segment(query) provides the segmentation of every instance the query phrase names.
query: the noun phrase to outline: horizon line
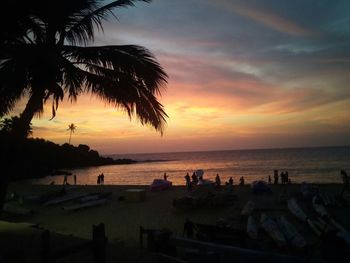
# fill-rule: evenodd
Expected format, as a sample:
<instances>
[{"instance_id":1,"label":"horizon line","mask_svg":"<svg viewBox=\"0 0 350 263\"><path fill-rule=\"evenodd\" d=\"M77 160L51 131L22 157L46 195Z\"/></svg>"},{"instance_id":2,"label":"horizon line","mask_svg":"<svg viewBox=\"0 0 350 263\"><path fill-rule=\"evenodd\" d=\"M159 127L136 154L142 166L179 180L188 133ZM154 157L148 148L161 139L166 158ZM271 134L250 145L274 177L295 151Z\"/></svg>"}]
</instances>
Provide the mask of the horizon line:
<instances>
[{"instance_id":1,"label":"horizon line","mask_svg":"<svg viewBox=\"0 0 350 263\"><path fill-rule=\"evenodd\" d=\"M101 156L122 155L132 155L153 154L159 154L180 153L189 153L210 152L215 152L236 151L248 151L269 150L274 150L303 149L324 148L346 148L350 147L350 145L333 145L329 146L300 146L290 147L292 146L287 147L283 147L263 148L265 147L259 148L246 148L232 149L212 150L199 150L181 151L161 152L146 152L126 153L117 153L105 154L101 154Z\"/></svg>"}]
</instances>

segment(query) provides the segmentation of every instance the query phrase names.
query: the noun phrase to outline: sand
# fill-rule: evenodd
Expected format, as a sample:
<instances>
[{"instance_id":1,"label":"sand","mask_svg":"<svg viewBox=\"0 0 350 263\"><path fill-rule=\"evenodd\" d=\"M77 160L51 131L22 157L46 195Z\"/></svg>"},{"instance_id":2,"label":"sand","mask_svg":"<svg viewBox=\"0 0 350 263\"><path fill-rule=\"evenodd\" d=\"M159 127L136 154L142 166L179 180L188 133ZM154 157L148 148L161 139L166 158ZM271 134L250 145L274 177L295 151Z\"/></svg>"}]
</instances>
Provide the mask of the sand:
<instances>
[{"instance_id":1,"label":"sand","mask_svg":"<svg viewBox=\"0 0 350 263\"><path fill-rule=\"evenodd\" d=\"M31 208L35 211L33 215L27 216L4 214L2 219L14 222L23 222L34 223L58 233L70 234L77 237L86 238L91 238L91 229L93 224L105 223L107 236L111 243L123 245L129 247L137 247L139 243L139 227L152 228L168 228L177 235L182 235L184 222L187 217L198 223L215 224L219 218L235 217L239 218L240 211L248 200L253 200L256 204L256 210L272 215L285 214L294 221L298 221L288 212L286 204L280 204L279 195L285 191L291 194L298 191L301 185L272 185L273 195L253 195L249 185L233 187L238 199L231 207L205 207L189 211L176 210L171 203L176 198L183 197L187 192L183 186L176 186L169 190L158 192L146 191L146 200L137 202L120 201L120 196L125 196L125 189L146 189L146 186L77 186L76 189L68 190L79 193L102 192L112 191L111 201L104 205L73 212L64 212L62 207L74 203L74 201L62 204L47 206L24 202L23 206ZM21 195L39 194L57 191L62 187L57 185L32 185L16 183L10 185L9 192L15 191ZM350 213L343 209L335 209L330 211L336 220L350 230ZM335 193L339 192L342 186L338 184L325 184L316 186L323 192ZM307 229L301 228L305 235L314 238L312 232ZM245 227L244 222L237 227ZM240 224L238 219L236 224Z\"/></svg>"}]
</instances>

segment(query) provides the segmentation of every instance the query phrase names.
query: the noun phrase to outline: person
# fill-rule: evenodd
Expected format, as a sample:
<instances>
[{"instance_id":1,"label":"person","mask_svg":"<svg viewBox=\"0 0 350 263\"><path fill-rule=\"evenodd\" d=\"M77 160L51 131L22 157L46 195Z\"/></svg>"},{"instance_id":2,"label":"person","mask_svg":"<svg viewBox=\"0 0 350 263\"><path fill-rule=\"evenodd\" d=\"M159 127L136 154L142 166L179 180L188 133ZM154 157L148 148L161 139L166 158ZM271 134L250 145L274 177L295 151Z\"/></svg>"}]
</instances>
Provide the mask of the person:
<instances>
[{"instance_id":1,"label":"person","mask_svg":"<svg viewBox=\"0 0 350 263\"><path fill-rule=\"evenodd\" d=\"M63 185L67 185L68 181L67 180L67 175L64 175Z\"/></svg>"},{"instance_id":2,"label":"person","mask_svg":"<svg viewBox=\"0 0 350 263\"><path fill-rule=\"evenodd\" d=\"M101 173L100 178L100 184L102 184L103 186L104 182L104 175L105 174Z\"/></svg>"},{"instance_id":3,"label":"person","mask_svg":"<svg viewBox=\"0 0 350 263\"><path fill-rule=\"evenodd\" d=\"M216 186L219 187L221 186L221 180L219 174L217 174L215 180Z\"/></svg>"},{"instance_id":4,"label":"person","mask_svg":"<svg viewBox=\"0 0 350 263\"><path fill-rule=\"evenodd\" d=\"M278 170L274 170L274 184L278 184L278 177L279 179L278 174Z\"/></svg>"},{"instance_id":5,"label":"person","mask_svg":"<svg viewBox=\"0 0 350 263\"><path fill-rule=\"evenodd\" d=\"M345 171L343 170L341 170L340 173L342 177L343 183L343 188L340 195L342 198L345 192L348 188L349 184L349 177Z\"/></svg>"},{"instance_id":6,"label":"person","mask_svg":"<svg viewBox=\"0 0 350 263\"><path fill-rule=\"evenodd\" d=\"M100 185L101 181L101 174L99 174L97 178L97 184Z\"/></svg>"},{"instance_id":7,"label":"person","mask_svg":"<svg viewBox=\"0 0 350 263\"><path fill-rule=\"evenodd\" d=\"M233 179L234 178L230 177L228 183L229 185L233 185Z\"/></svg>"},{"instance_id":8,"label":"person","mask_svg":"<svg viewBox=\"0 0 350 263\"><path fill-rule=\"evenodd\" d=\"M74 185L78 184L77 183L77 177L74 173L74 178L73 176L74 180Z\"/></svg>"},{"instance_id":9,"label":"person","mask_svg":"<svg viewBox=\"0 0 350 263\"><path fill-rule=\"evenodd\" d=\"M285 173L285 184L289 183L289 175L287 170Z\"/></svg>"},{"instance_id":10,"label":"person","mask_svg":"<svg viewBox=\"0 0 350 263\"><path fill-rule=\"evenodd\" d=\"M240 185L244 185L245 181L243 175L240 179Z\"/></svg>"},{"instance_id":11,"label":"person","mask_svg":"<svg viewBox=\"0 0 350 263\"><path fill-rule=\"evenodd\" d=\"M286 173L282 172L280 173L281 183L282 184L284 184L285 180L285 174Z\"/></svg>"},{"instance_id":12,"label":"person","mask_svg":"<svg viewBox=\"0 0 350 263\"><path fill-rule=\"evenodd\" d=\"M164 173L163 177L166 182L168 177L166 174L166 173Z\"/></svg>"},{"instance_id":13,"label":"person","mask_svg":"<svg viewBox=\"0 0 350 263\"><path fill-rule=\"evenodd\" d=\"M271 176L269 174L268 179L268 183L271 184L272 182Z\"/></svg>"},{"instance_id":14,"label":"person","mask_svg":"<svg viewBox=\"0 0 350 263\"><path fill-rule=\"evenodd\" d=\"M193 238L194 234L195 227L194 223L187 218L186 219L186 220L184 224L184 228L183 235L187 237L188 238Z\"/></svg>"},{"instance_id":15,"label":"person","mask_svg":"<svg viewBox=\"0 0 350 263\"><path fill-rule=\"evenodd\" d=\"M196 173L195 175L195 171L192 175L192 182L195 186L198 182L198 179Z\"/></svg>"},{"instance_id":16,"label":"person","mask_svg":"<svg viewBox=\"0 0 350 263\"><path fill-rule=\"evenodd\" d=\"M188 189L190 191L192 188L191 179L188 173L187 173L185 177L187 191Z\"/></svg>"}]
</instances>

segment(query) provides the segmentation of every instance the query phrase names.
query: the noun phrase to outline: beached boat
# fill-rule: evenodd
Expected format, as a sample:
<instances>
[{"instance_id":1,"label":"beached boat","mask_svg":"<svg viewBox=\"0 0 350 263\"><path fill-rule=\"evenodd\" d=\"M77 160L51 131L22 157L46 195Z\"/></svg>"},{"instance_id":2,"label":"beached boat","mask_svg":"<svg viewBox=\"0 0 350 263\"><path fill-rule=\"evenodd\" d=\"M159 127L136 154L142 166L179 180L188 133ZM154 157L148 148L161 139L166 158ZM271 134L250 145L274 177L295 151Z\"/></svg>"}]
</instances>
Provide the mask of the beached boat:
<instances>
[{"instance_id":1,"label":"beached boat","mask_svg":"<svg viewBox=\"0 0 350 263\"><path fill-rule=\"evenodd\" d=\"M33 210L28 208L22 207L15 204L7 203L6 202L3 206L3 211L4 211L8 213L19 215L29 215L33 214Z\"/></svg>"},{"instance_id":2,"label":"beached boat","mask_svg":"<svg viewBox=\"0 0 350 263\"><path fill-rule=\"evenodd\" d=\"M329 218L330 216L326 209L322 204L320 198L319 198L316 196L315 195L312 199L312 205L314 209L320 216L325 218Z\"/></svg>"},{"instance_id":3,"label":"beached boat","mask_svg":"<svg viewBox=\"0 0 350 263\"><path fill-rule=\"evenodd\" d=\"M66 206L62 208L65 211L75 211L91 207L102 205L106 204L108 201L108 199L97 199L99 200L94 200L86 202L82 204L78 204L74 205Z\"/></svg>"},{"instance_id":4,"label":"beached boat","mask_svg":"<svg viewBox=\"0 0 350 263\"><path fill-rule=\"evenodd\" d=\"M285 247L287 246L287 242L284 236L280 230L276 222L270 218L264 213L262 213L261 216L260 223L261 221L261 226L264 230L275 242L279 247Z\"/></svg>"},{"instance_id":5,"label":"beached boat","mask_svg":"<svg viewBox=\"0 0 350 263\"><path fill-rule=\"evenodd\" d=\"M102 192L100 193L91 193L87 195L80 198L79 201L81 203L85 203L91 201L102 199L108 197L110 197L112 194L112 192Z\"/></svg>"},{"instance_id":6,"label":"beached boat","mask_svg":"<svg viewBox=\"0 0 350 263\"><path fill-rule=\"evenodd\" d=\"M248 201L244 206L241 212L242 217L243 216L247 216L251 215L255 207L255 203L252 201Z\"/></svg>"},{"instance_id":7,"label":"beached boat","mask_svg":"<svg viewBox=\"0 0 350 263\"><path fill-rule=\"evenodd\" d=\"M247 228L246 230L250 238L255 239L257 239L258 235L258 228L257 223L253 216L250 215L248 218L247 223Z\"/></svg>"},{"instance_id":8,"label":"beached boat","mask_svg":"<svg viewBox=\"0 0 350 263\"><path fill-rule=\"evenodd\" d=\"M86 196L86 193L69 193L62 196L57 197L48 201L43 204L46 205L52 205L59 204L70 201L81 198L81 197Z\"/></svg>"},{"instance_id":9,"label":"beached boat","mask_svg":"<svg viewBox=\"0 0 350 263\"><path fill-rule=\"evenodd\" d=\"M172 186L172 182L162 179L154 179L151 185L150 186L150 190L153 191L166 190L171 188Z\"/></svg>"},{"instance_id":10,"label":"beached boat","mask_svg":"<svg viewBox=\"0 0 350 263\"><path fill-rule=\"evenodd\" d=\"M290 212L300 220L307 223L316 234L316 235L320 236L321 234L321 230L315 225L314 221L310 220L308 216L306 214L300 207L297 202L295 198L292 198L288 200L287 205Z\"/></svg>"},{"instance_id":11,"label":"beached boat","mask_svg":"<svg viewBox=\"0 0 350 263\"><path fill-rule=\"evenodd\" d=\"M306 241L291 223L287 220L285 216L281 216L277 218L277 223L280 230L281 230L285 237L288 243L290 243L293 247L302 248L306 246L307 245Z\"/></svg>"}]
</instances>

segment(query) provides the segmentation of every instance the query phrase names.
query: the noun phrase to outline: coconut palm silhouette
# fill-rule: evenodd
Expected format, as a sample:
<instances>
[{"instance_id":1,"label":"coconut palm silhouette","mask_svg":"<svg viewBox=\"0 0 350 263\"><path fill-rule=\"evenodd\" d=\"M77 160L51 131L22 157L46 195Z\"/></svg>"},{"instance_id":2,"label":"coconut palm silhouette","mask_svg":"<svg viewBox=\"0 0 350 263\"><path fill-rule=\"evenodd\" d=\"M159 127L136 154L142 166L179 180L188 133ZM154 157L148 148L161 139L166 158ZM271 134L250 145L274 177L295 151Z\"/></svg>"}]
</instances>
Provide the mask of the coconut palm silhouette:
<instances>
[{"instance_id":1,"label":"coconut palm silhouette","mask_svg":"<svg viewBox=\"0 0 350 263\"><path fill-rule=\"evenodd\" d=\"M96 29L103 30L103 21L114 15L111 10L120 7L133 6L137 0L123 0L113 1L107 4L101 0L62 0L58 1L34 0L4 0L2 9L15 14L5 23L1 23L0 52L0 117L9 113L23 96L27 95L29 99L20 117L21 127L27 127L35 115L43 114L45 103L50 102L52 110L52 117L55 117L59 103L66 95L72 103L82 94L87 93L94 95L99 99L125 111L130 117L137 117L142 125L149 124L162 134L166 121L167 115L162 104L157 99L167 81L167 75L155 58L146 48L134 45L122 45L92 46ZM24 131L17 130L18 134L24 135ZM151 2L147 0L138 0L145 2Z\"/></svg>"},{"instance_id":2,"label":"coconut palm silhouette","mask_svg":"<svg viewBox=\"0 0 350 263\"><path fill-rule=\"evenodd\" d=\"M19 124L12 129L11 136L6 145L2 147L5 154L3 172L4 176L0 176L0 212L6 193L12 165L16 165L16 157L20 152L21 147L20 143L26 136L27 131L34 116L39 116L43 113L45 103L51 102L52 117L55 117L60 102L65 96L73 103L81 94L90 94L105 102L125 111L130 118L136 117L142 125L150 125L162 134L168 117L163 106L158 100L167 82L167 75L155 58L145 47L133 45L122 45L92 46L96 29L103 32L103 21L115 15L111 12L116 8L132 6L137 2L151 2L147 0L120 0L107 3L102 0L61 0L57 1L37 0L4 0L1 2L0 21L0 118L10 113L21 99L28 98L25 108L19 117Z\"/></svg>"},{"instance_id":3,"label":"coconut palm silhouette","mask_svg":"<svg viewBox=\"0 0 350 263\"><path fill-rule=\"evenodd\" d=\"M76 128L78 127L74 124L72 122L68 127L68 129L66 130L70 131L69 142L68 141L69 145L71 143L71 139L72 133L74 133Z\"/></svg>"}]
</instances>

